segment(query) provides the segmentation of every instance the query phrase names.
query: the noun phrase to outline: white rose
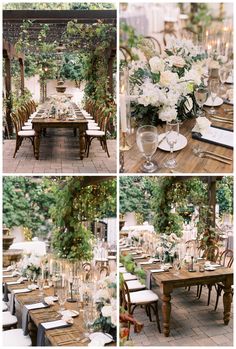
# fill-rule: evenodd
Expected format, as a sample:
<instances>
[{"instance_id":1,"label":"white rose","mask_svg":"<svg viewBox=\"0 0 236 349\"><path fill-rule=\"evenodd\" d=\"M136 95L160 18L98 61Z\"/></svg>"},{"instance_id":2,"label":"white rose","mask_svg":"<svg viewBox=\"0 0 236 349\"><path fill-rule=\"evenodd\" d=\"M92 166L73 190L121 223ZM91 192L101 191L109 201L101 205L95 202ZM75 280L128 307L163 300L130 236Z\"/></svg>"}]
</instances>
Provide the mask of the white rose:
<instances>
[{"instance_id":1,"label":"white rose","mask_svg":"<svg viewBox=\"0 0 236 349\"><path fill-rule=\"evenodd\" d=\"M106 317L111 317L113 312L112 310L112 306L110 305L106 305L108 306L103 306L103 308L101 310L103 316Z\"/></svg>"},{"instance_id":2,"label":"white rose","mask_svg":"<svg viewBox=\"0 0 236 349\"><path fill-rule=\"evenodd\" d=\"M186 63L184 59L180 56L173 55L168 58L168 59L171 65L179 68L183 68L184 67Z\"/></svg>"},{"instance_id":3,"label":"white rose","mask_svg":"<svg viewBox=\"0 0 236 349\"><path fill-rule=\"evenodd\" d=\"M158 57L154 56L156 57L152 57L149 61L150 66L151 70L152 73L156 73L164 71L164 69L165 65L163 60Z\"/></svg>"},{"instance_id":4,"label":"white rose","mask_svg":"<svg viewBox=\"0 0 236 349\"><path fill-rule=\"evenodd\" d=\"M177 117L177 110L174 108L165 108L159 112L159 119L163 121L171 121L176 119Z\"/></svg>"},{"instance_id":5,"label":"white rose","mask_svg":"<svg viewBox=\"0 0 236 349\"><path fill-rule=\"evenodd\" d=\"M165 87L169 87L173 84L176 84L178 80L178 75L175 73L170 72L172 71L163 71L165 72L161 72L160 81L160 85Z\"/></svg>"}]
</instances>

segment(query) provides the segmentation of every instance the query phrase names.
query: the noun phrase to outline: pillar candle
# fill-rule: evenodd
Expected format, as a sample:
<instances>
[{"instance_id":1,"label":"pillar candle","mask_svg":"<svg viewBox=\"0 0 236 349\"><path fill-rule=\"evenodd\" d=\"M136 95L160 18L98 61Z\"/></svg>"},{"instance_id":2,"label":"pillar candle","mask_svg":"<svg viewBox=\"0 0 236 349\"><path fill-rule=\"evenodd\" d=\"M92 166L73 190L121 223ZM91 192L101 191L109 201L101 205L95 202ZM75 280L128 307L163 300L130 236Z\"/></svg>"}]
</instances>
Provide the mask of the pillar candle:
<instances>
[{"instance_id":1,"label":"pillar candle","mask_svg":"<svg viewBox=\"0 0 236 349\"><path fill-rule=\"evenodd\" d=\"M127 130L127 119L126 102L126 95L124 94L120 94L120 114L121 126L121 130L122 132L126 132Z\"/></svg>"}]
</instances>

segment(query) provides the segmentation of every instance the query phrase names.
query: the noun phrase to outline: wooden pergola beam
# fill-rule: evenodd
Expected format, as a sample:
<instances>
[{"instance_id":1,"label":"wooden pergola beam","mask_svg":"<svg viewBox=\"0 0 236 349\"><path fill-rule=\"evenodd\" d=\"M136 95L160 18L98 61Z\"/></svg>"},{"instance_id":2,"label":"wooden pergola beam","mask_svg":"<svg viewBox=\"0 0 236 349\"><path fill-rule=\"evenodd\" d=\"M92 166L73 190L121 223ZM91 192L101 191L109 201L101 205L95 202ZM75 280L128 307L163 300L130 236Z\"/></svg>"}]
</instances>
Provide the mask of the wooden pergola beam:
<instances>
[{"instance_id":1,"label":"wooden pergola beam","mask_svg":"<svg viewBox=\"0 0 236 349\"><path fill-rule=\"evenodd\" d=\"M99 19L107 23L116 23L116 10L3 10L3 23L7 24L15 22L21 23L25 20L32 20L36 22L45 23L59 23L66 22L73 20L77 20L78 23L96 23Z\"/></svg>"}]
</instances>

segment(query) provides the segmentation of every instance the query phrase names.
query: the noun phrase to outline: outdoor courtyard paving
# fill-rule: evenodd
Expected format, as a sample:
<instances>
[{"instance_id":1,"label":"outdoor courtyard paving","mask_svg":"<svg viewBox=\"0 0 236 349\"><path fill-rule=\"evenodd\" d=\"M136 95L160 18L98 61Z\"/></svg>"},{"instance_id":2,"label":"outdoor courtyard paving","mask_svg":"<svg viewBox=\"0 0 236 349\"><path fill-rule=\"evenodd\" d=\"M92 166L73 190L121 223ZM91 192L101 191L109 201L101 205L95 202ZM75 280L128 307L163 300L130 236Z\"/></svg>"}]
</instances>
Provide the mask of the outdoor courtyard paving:
<instances>
[{"instance_id":1,"label":"outdoor courtyard paving","mask_svg":"<svg viewBox=\"0 0 236 349\"><path fill-rule=\"evenodd\" d=\"M85 157L80 161L79 154L79 138L73 136L73 130L69 129L48 129L46 137L41 137L40 152L40 161L34 158L32 145L29 140L24 140L14 159L13 157L15 146L15 140L4 140L3 149L3 172L6 173L116 173L116 140L107 140L110 155L110 159L101 147L100 142L96 139L93 140L90 148L89 158Z\"/></svg>"},{"instance_id":2,"label":"outdoor courtyard paving","mask_svg":"<svg viewBox=\"0 0 236 349\"><path fill-rule=\"evenodd\" d=\"M207 306L207 288L203 286L203 292L199 301L196 297L196 286L194 286L189 290L182 288L174 290L172 300L171 323L171 332L169 337L164 337L163 333L158 333L156 322L150 322L146 314L144 309L139 308L135 309L134 314L136 319L144 323L144 330L139 334L135 334L132 326L131 337L134 345L141 346L227 346L233 346L233 317L232 313L230 322L227 327L223 323L223 306L222 295L220 298L217 310L214 312L215 298L215 292L214 288L212 289L211 302L209 306ZM159 300L159 313L162 325L161 310L161 303Z\"/></svg>"}]
</instances>

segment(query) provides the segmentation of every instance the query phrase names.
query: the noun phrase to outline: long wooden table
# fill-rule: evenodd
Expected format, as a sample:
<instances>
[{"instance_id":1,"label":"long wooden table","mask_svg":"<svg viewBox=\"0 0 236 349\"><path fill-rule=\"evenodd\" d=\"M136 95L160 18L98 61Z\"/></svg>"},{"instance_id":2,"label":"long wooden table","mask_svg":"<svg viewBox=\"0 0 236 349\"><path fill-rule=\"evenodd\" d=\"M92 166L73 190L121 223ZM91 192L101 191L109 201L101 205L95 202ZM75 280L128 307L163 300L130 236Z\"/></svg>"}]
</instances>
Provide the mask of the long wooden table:
<instances>
[{"instance_id":1,"label":"long wooden table","mask_svg":"<svg viewBox=\"0 0 236 349\"><path fill-rule=\"evenodd\" d=\"M181 173L233 173L233 161L231 165L218 162L218 161L207 158L200 158L193 154L193 148L197 146L201 147L205 151L211 151L228 157L233 158L233 150L222 146L206 143L192 138L191 130L192 130L196 122L195 118L186 120L180 125L180 133L186 137L188 142L186 147L178 151L174 152L178 166L172 171L162 165L170 156L170 152L158 149L152 158L154 160L159 164L160 168L156 173L168 173L172 172ZM129 150L123 152L124 160L124 169L125 173L139 173L141 164L144 162L144 158L136 145L136 135L134 134L128 137L128 143L133 147ZM217 114L224 118L225 117L233 120L233 114L226 114L225 110L233 110L233 106L224 104L221 106L216 108ZM233 129L233 125L230 123L214 121L211 120L213 126L216 126L229 129ZM158 126L157 129L159 134L164 133L165 131L165 127ZM205 109L208 110L207 106Z\"/></svg>"},{"instance_id":2,"label":"long wooden table","mask_svg":"<svg viewBox=\"0 0 236 349\"><path fill-rule=\"evenodd\" d=\"M78 129L79 133L79 141L80 147L79 151L80 159L82 160L84 156L85 150L85 132L87 128L88 121L86 120L81 112L76 112L76 115L77 119L75 120L68 120L68 118L64 120L58 120L54 118L45 118L37 117L37 114L35 117L32 121L32 125L35 132L35 157L38 161L39 160L40 152L40 138L43 130L49 128L65 128Z\"/></svg>"},{"instance_id":3,"label":"long wooden table","mask_svg":"<svg viewBox=\"0 0 236 349\"><path fill-rule=\"evenodd\" d=\"M78 308L78 303L74 303L66 302L64 308L79 311L79 316L74 317L74 322L72 326L65 328L61 328L46 330L45 333L46 341L53 346L88 346L90 340L82 341L77 339L84 339L85 328L84 327L83 314L84 310ZM28 327L33 346L36 346L37 334L37 330L40 323L50 321L59 320L58 313L59 305L57 302L48 308L29 310L30 319ZM42 301L38 290L35 290L28 293L16 294L15 297L15 303L16 315L18 319L18 323L21 327L22 311L22 307L27 304L32 304ZM26 288L29 282L25 282L17 285L8 285L8 289L11 293L15 289ZM45 296L51 296L54 292L53 287L44 290ZM20 276L12 278L4 278L2 282L16 281ZM114 341L107 346L115 346Z\"/></svg>"},{"instance_id":4,"label":"long wooden table","mask_svg":"<svg viewBox=\"0 0 236 349\"><path fill-rule=\"evenodd\" d=\"M215 283L222 282L225 286L224 290L223 301L224 309L223 320L225 325L228 325L230 318L232 298L232 292L231 287L233 284L233 268L219 267L215 271L195 272L190 272L182 268L178 276L174 275L174 271L172 269L167 272L156 273L152 273L151 276L152 280L160 287L162 303L163 331L165 336L168 337L170 333L171 303L171 294L175 288L197 285L214 285ZM140 266L146 271L160 268L160 265L155 263L156 264L144 265ZM139 259L134 262L138 263L142 261L146 261L146 259ZM198 266L194 267L198 270Z\"/></svg>"}]
</instances>

